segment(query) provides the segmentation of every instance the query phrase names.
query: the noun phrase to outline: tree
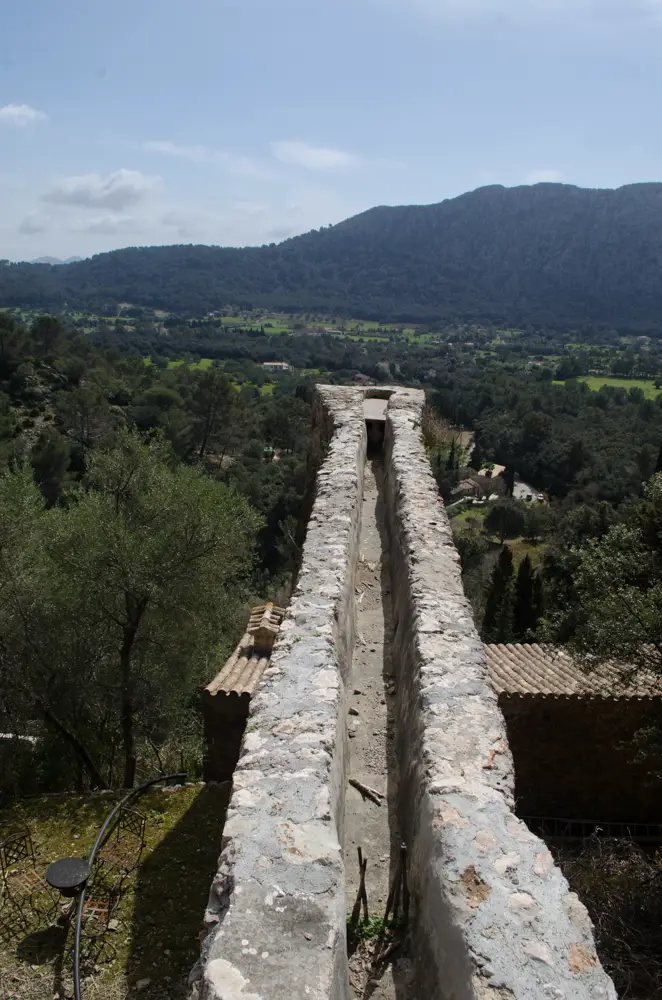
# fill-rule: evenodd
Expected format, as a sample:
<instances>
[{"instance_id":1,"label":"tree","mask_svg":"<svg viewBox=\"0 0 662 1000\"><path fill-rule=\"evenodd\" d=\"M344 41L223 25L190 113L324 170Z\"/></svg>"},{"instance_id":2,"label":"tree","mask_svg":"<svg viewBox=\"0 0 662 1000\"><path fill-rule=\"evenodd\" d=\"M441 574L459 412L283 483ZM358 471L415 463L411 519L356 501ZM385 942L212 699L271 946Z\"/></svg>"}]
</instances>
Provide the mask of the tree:
<instances>
[{"instance_id":1,"label":"tree","mask_svg":"<svg viewBox=\"0 0 662 1000\"><path fill-rule=\"evenodd\" d=\"M540 540L549 530L551 519L549 508L538 504L529 503L525 507L523 513L524 524L523 529L523 536L526 541L532 544L537 544Z\"/></svg>"},{"instance_id":2,"label":"tree","mask_svg":"<svg viewBox=\"0 0 662 1000\"><path fill-rule=\"evenodd\" d=\"M527 554L520 564L515 583L515 594L513 610L513 633L522 642L535 631L537 621L536 597L534 584L535 578L529 556Z\"/></svg>"},{"instance_id":3,"label":"tree","mask_svg":"<svg viewBox=\"0 0 662 1000\"><path fill-rule=\"evenodd\" d=\"M521 535L524 529L524 517L521 506L518 502L511 500L501 500L495 502L491 507L485 519L485 526L489 533L498 535L500 544L503 545L506 538L513 538Z\"/></svg>"},{"instance_id":4,"label":"tree","mask_svg":"<svg viewBox=\"0 0 662 1000\"><path fill-rule=\"evenodd\" d=\"M10 316L0 310L0 377L6 378L13 373L20 362L25 346L25 333L22 327Z\"/></svg>"},{"instance_id":5,"label":"tree","mask_svg":"<svg viewBox=\"0 0 662 1000\"><path fill-rule=\"evenodd\" d=\"M33 324L31 331L38 354L48 355L56 350L64 334L64 327L61 321L56 316L44 315L38 317Z\"/></svg>"},{"instance_id":6,"label":"tree","mask_svg":"<svg viewBox=\"0 0 662 1000\"><path fill-rule=\"evenodd\" d=\"M58 417L61 427L82 453L87 452L92 446L110 442L116 425L107 399L102 387L96 380L86 379L69 391L62 391L57 394L56 403Z\"/></svg>"},{"instance_id":7,"label":"tree","mask_svg":"<svg viewBox=\"0 0 662 1000\"><path fill-rule=\"evenodd\" d=\"M654 472L655 474L662 473L662 445L661 443Z\"/></svg>"},{"instance_id":8,"label":"tree","mask_svg":"<svg viewBox=\"0 0 662 1000\"><path fill-rule=\"evenodd\" d=\"M69 446L65 438L54 428L50 427L42 432L32 452L31 459L35 480L39 486L48 505L52 506L58 501L63 489L69 462Z\"/></svg>"},{"instance_id":9,"label":"tree","mask_svg":"<svg viewBox=\"0 0 662 1000\"><path fill-rule=\"evenodd\" d=\"M507 463L502 474L502 475L506 488L506 496L511 498L513 497L515 481L515 467L511 463Z\"/></svg>"},{"instance_id":10,"label":"tree","mask_svg":"<svg viewBox=\"0 0 662 1000\"><path fill-rule=\"evenodd\" d=\"M80 761L93 785L115 783L118 774L117 751L121 754L121 784L132 787L139 758L147 745L162 746L187 724L189 700L209 670L209 659L229 648L237 606L242 600L254 537L261 521L245 500L226 487L202 476L195 468L179 464L163 439L145 444L137 434L124 431L116 448L91 452L85 486L69 496L67 505L43 512L36 487L25 482L25 473L8 473L1 488L12 500L20 481L23 507L32 513L29 527L23 514L25 545L21 558L33 568L24 586L9 586L5 620L14 648L12 687L37 706ZM0 490L0 526L18 505L5 504Z\"/></svg>"},{"instance_id":11,"label":"tree","mask_svg":"<svg viewBox=\"0 0 662 1000\"><path fill-rule=\"evenodd\" d=\"M193 450L201 460L209 447L216 439L217 432L223 427L229 428L233 419L233 413L236 409L235 391L230 380L223 372L215 368L197 372L194 378L189 401L189 408L193 418Z\"/></svg>"},{"instance_id":12,"label":"tree","mask_svg":"<svg viewBox=\"0 0 662 1000\"><path fill-rule=\"evenodd\" d=\"M480 442L477 436L474 439L474 444L469 462L470 465L474 470L479 471L483 468L484 462L484 458Z\"/></svg>"},{"instance_id":13,"label":"tree","mask_svg":"<svg viewBox=\"0 0 662 1000\"><path fill-rule=\"evenodd\" d=\"M572 642L576 651L581 655L601 661L611 660L621 664L626 670L642 666L662 671L662 474L657 474L647 483L643 503L635 508L626 522L614 525L601 540L592 540L581 550L579 567L575 579L579 611Z\"/></svg>"},{"instance_id":14,"label":"tree","mask_svg":"<svg viewBox=\"0 0 662 1000\"><path fill-rule=\"evenodd\" d=\"M656 464L656 457L655 450L650 444L644 444L638 451L635 457L640 476L643 481L647 481L654 473Z\"/></svg>"},{"instance_id":15,"label":"tree","mask_svg":"<svg viewBox=\"0 0 662 1000\"><path fill-rule=\"evenodd\" d=\"M512 637L512 591L513 563L512 554L508 546L503 546L490 580L482 629L483 638L487 642L509 642Z\"/></svg>"},{"instance_id":16,"label":"tree","mask_svg":"<svg viewBox=\"0 0 662 1000\"><path fill-rule=\"evenodd\" d=\"M451 446L445 467L447 471L454 471L456 462L456 452L455 439L452 439Z\"/></svg>"},{"instance_id":17,"label":"tree","mask_svg":"<svg viewBox=\"0 0 662 1000\"><path fill-rule=\"evenodd\" d=\"M536 622L540 620L544 612L545 606L545 595L543 581L541 574L537 572L534 577L533 586L533 604Z\"/></svg>"}]
</instances>

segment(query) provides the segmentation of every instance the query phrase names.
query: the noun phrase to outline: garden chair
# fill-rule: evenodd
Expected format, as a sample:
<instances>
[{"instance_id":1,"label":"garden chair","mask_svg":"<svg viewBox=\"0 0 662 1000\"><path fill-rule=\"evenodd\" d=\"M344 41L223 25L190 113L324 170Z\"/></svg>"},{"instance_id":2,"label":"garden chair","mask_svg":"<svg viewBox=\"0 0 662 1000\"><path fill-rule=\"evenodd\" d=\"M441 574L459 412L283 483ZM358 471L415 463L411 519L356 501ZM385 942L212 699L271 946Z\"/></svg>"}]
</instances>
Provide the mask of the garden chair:
<instances>
[{"instance_id":1,"label":"garden chair","mask_svg":"<svg viewBox=\"0 0 662 1000\"><path fill-rule=\"evenodd\" d=\"M118 878L114 866L99 858L94 865L86 890L86 896L83 904L82 925L83 931L86 937L95 939L104 935L107 930L111 919L121 900L121 882Z\"/></svg>"},{"instance_id":2,"label":"garden chair","mask_svg":"<svg viewBox=\"0 0 662 1000\"><path fill-rule=\"evenodd\" d=\"M26 908L41 918L56 911L58 901L46 880L45 874L38 865L30 832L26 829L21 831L10 833L0 840L0 868L1 884L0 889L4 903L11 902L24 917Z\"/></svg>"},{"instance_id":3,"label":"garden chair","mask_svg":"<svg viewBox=\"0 0 662 1000\"><path fill-rule=\"evenodd\" d=\"M146 815L124 806L119 812L118 819L109 837L101 849L100 858L107 864L115 868L123 879L133 872L139 865L143 850L146 845L145 837L146 823Z\"/></svg>"}]
</instances>

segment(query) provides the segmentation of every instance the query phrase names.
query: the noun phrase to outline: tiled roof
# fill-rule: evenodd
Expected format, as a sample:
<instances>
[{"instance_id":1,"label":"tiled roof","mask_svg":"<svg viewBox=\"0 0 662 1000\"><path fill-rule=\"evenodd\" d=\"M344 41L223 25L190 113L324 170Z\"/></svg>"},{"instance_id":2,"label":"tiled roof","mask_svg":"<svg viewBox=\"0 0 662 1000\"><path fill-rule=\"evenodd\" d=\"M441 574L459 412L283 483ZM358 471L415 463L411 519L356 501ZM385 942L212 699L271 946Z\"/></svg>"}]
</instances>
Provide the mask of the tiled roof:
<instances>
[{"instance_id":1,"label":"tiled roof","mask_svg":"<svg viewBox=\"0 0 662 1000\"><path fill-rule=\"evenodd\" d=\"M278 633L285 611L272 605L265 605L253 609L245 634L224 666L214 679L204 690L205 695L211 697L221 695L254 696L270 660L273 643Z\"/></svg>"},{"instance_id":2,"label":"tiled roof","mask_svg":"<svg viewBox=\"0 0 662 1000\"><path fill-rule=\"evenodd\" d=\"M506 645L494 644L485 646L489 679L495 691L499 694L522 696L602 698L662 698L662 677L652 672L638 671L631 677L623 680L622 669L612 664L602 665L586 673L563 649L535 644L521 645Z\"/></svg>"}]
</instances>

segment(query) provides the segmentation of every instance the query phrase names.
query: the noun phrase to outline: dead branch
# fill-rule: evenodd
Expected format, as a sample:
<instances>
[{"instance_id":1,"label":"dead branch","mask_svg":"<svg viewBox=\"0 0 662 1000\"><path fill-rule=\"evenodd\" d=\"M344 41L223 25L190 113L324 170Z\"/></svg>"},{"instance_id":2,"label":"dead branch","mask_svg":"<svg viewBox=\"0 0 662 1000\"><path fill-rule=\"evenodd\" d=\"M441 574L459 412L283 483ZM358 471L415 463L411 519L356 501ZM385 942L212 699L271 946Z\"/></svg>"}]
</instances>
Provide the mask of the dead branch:
<instances>
[{"instance_id":1,"label":"dead branch","mask_svg":"<svg viewBox=\"0 0 662 1000\"><path fill-rule=\"evenodd\" d=\"M367 798L374 802L377 806L381 807L382 801L385 800L386 796L374 789L368 786L354 778L349 778L349 784L360 792L364 798Z\"/></svg>"}]
</instances>

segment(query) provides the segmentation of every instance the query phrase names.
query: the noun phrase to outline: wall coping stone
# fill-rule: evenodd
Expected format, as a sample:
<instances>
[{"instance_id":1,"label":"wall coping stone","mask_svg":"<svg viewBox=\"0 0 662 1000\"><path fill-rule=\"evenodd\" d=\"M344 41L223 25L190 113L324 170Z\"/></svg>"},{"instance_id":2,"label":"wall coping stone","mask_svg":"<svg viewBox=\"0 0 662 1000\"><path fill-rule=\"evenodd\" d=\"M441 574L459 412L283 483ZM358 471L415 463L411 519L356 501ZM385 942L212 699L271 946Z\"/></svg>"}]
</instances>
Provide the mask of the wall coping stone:
<instances>
[{"instance_id":1,"label":"wall coping stone","mask_svg":"<svg viewBox=\"0 0 662 1000\"><path fill-rule=\"evenodd\" d=\"M393 658L398 670L398 755L400 763L400 816L409 851L410 883L415 907L413 940L420 942L417 964L423 975L416 996L426 1000L530 1000L549 997L570 1000L616 1000L615 988L598 961L589 914L556 866L548 849L514 814L514 777L504 720L488 678L485 656L462 586L459 557L423 444L421 430L423 392L393 395L387 409L385 459L395 628Z\"/></svg>"},{"instance_id":2,"label":"wall coping stone","mask_svg":"<svg viewBox=\"0 0 662 1000\"><path fill-rule=\"evenodd\" d=\"M314 421L323 438L325 425L333 428L326 457L318 473L316 497L309 521L298 582L259 692L254 698L225 823L222 852L210 892L200 959L191 975L192 996L204 1000L341 1000L348 998L344 869L341 853L345 783L346 722L343 677L348 674L354 642L354 595L366 449L366 431L362 408L364 393L359 389L319 387L314 404Z\"/></svg>"}]
</instances>

